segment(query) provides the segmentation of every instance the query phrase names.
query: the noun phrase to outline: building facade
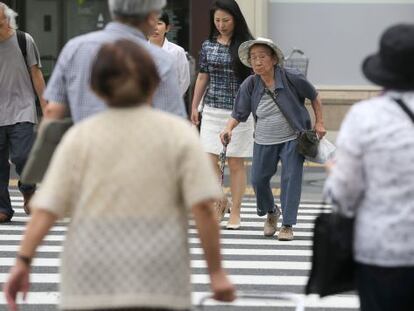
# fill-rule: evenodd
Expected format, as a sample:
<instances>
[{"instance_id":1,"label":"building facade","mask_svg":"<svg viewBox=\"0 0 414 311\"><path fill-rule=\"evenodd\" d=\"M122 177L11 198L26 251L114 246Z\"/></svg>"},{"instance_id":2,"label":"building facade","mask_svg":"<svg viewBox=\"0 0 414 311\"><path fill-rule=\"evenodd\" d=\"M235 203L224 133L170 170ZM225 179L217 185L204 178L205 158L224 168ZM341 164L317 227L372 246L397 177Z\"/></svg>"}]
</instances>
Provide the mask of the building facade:
<instances>
[{"instance_id":1,"label":"building facade","mask_svg":"<svg viewBox=\"0 0 414 311\"><path fill-rule=\"evenodd\" d=\"M336 129L350 105L356 101L372 96L378 90L363 77L360 68L361 61L367 55L377 50L381 33L390 25L401 22L413 22L414 0L236 0L242 9L253 35L272 38L287 55L294 48L302 49L309 60L308 77L318 88L324 99L329 129ZM49 75L60 50L69 39L77 35L102 28L110 19L107 7L107 0L1 0L19 12L19 27L31 33L37 42L43 59L45 77ZM198 59L199 51L202 42L209 34L209 9L215 0L168 0L166 9L169 13L174 27L169 35L169 39L185 48L194 59Z\"/></svg>"}]
</instances>

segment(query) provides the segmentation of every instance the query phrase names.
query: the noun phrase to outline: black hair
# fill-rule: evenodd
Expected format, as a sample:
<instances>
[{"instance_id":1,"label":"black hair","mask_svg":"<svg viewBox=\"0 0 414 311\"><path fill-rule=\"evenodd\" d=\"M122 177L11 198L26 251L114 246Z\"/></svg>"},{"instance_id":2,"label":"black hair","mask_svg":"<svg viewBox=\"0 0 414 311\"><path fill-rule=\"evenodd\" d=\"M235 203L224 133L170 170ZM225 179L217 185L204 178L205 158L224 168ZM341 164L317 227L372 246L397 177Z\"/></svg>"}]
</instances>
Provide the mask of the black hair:
<instances>
[{"instance_id":1,"label":"black hair","mask_svg":"<svg viewBox=\"0 0 414 311\"><path fill-rule=\"evenodd\" d=\"M214 21L214 15L217 10L222 10L228 13L233 16L234 22L234 29L232 37L230 43L230 52L232 60L232 67L235 75L240 83L251 74L251 69L242 64L238 56L238 49L241 43L250 40L254 39L249 29L246 21L243 15L239 6L235 0L216 0L210 10L210 28L209 41L217 40L216 39L219 33L215 26Z\"/></svg>"},{"instance_id":2,"label":"black hair","mask_svg":"<svg viewBox=\"0 0 414 311\"><path fill-rule=\"evenodd\" d=\"M170 25L170 21L168 13L166 11L162 11L162 12L159 17L159 20L165 23L167 27Z\"/></svg>"}]
</instances>

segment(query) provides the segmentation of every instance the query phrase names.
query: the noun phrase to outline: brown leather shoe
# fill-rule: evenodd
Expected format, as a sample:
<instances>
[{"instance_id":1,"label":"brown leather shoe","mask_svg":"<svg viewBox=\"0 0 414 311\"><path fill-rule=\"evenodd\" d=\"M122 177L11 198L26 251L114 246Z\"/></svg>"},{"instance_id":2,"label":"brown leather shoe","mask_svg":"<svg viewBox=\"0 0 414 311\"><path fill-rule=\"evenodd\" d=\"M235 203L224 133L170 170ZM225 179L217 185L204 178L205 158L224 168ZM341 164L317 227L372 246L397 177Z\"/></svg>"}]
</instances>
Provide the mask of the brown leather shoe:
<instances>
[{"instance_id":1,"label":"brown leather shoe","mask_svg":"<svg viewBox=\"0 0 414 311\"><path fill-rule=\"evenodd\" d=\"M23 194L24 201L23 208L26 214L29 215L30 215L31 212L29 202L30 204L30 199L31 199L34 193L34 191L30 192L21 193Z\"/></svg>"},{"instance_id":2,"label":"brown leather shoe","mask_svg":"<svg viewBox=\"0 0 414 311\"><path fill-rule=\"evenodd\" d=\"M0 212L0 223L2 223L9 222L10 220L9 216L5 214Z\"/></svg>"}]
</instances>

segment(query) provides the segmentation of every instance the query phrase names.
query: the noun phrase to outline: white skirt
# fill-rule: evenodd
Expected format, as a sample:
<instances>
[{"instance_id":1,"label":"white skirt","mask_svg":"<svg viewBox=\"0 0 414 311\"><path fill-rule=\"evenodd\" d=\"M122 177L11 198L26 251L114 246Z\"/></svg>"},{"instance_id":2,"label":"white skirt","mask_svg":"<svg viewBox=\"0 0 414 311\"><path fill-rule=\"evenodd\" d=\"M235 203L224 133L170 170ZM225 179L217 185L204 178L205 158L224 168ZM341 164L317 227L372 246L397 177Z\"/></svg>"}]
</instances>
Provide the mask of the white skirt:
<instances>
[{"instance_id":1,"label":"white skirt","mask_svg":"<svg viewBox=\"0 0 414 311\"><path fill-rule=\"evenodd\" d=\"M201 141L205 151L214 154L219 155L223 148L219 135L225 128L229 119L230 119L232 110L221 109L204 106L202 117L200 135ZM231 141L227 148L227 157L252 157L253 151L253 138L254 124L252 116L250 116L246 122L241 122L233 131Z\"/></svg>"}]
</instances>

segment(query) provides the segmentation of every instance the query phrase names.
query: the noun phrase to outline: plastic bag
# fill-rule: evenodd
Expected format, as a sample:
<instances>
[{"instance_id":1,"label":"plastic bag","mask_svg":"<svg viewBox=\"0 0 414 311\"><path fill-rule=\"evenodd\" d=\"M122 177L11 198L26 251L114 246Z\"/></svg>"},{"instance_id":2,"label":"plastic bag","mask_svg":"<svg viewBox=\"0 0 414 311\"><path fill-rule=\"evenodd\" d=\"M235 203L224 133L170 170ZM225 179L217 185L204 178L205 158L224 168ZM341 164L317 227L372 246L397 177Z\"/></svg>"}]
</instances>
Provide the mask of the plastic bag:
<instances>
[{"instance_id":1,"label":"plastic bag","mask_svg":"<svg viewBox=\"0 0 414 311\"><path fill-rule=\"evenodd\" d=\"M304 157L309 161L321 164L325 164L328 160L332 159L335 153L336 147L335 145L330 142L330 141L323 137L319 142L317 155L314 157Z\"/></svg>"}]
</instances>

